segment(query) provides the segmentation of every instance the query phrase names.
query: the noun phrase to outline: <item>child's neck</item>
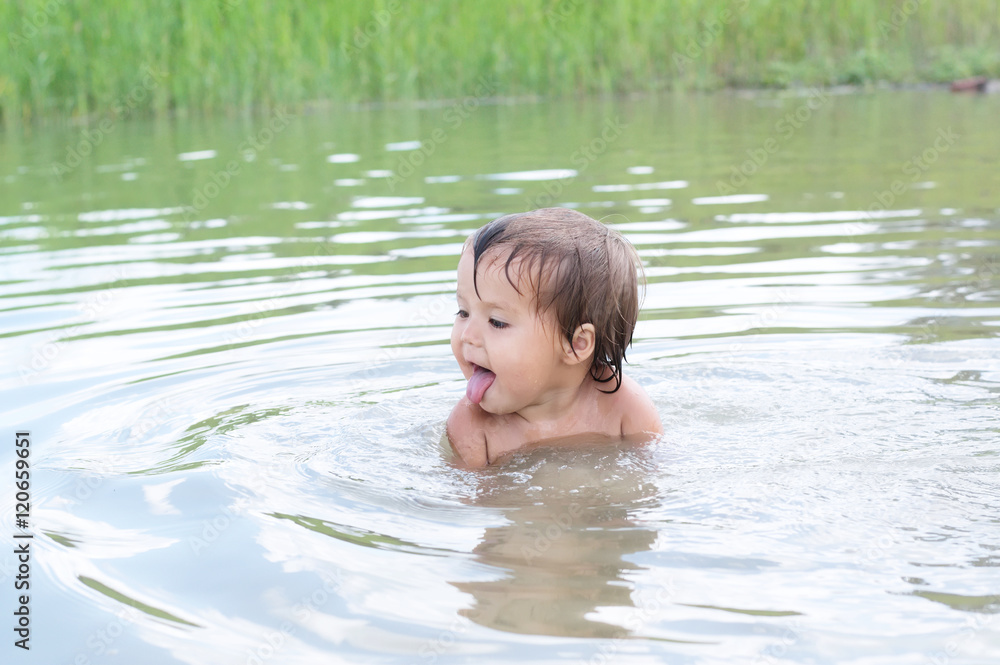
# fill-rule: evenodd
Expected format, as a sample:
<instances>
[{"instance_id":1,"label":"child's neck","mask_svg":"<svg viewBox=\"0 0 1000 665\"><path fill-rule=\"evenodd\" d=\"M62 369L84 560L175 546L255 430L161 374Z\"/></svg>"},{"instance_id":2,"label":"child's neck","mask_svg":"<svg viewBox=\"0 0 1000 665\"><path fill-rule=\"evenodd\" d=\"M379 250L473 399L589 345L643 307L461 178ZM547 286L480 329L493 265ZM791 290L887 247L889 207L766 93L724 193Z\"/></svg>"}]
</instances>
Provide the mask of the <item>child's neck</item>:
<instances>
[{"instance_id":1,"label":"child's neck","mask_svg":"<svg viewBox=\"0 0 1000 665\"><path fill-rule=\"evenodd\" d=\"M544 393L543 398L537 403L526 406L515 413L529 425L541 425L555 422L577 412L584 400L594 388L595 380L590 376L589 369L578 366L566 367L564 371L565 376L556 381L552 387Z\"/></svg>"}]
</instances>

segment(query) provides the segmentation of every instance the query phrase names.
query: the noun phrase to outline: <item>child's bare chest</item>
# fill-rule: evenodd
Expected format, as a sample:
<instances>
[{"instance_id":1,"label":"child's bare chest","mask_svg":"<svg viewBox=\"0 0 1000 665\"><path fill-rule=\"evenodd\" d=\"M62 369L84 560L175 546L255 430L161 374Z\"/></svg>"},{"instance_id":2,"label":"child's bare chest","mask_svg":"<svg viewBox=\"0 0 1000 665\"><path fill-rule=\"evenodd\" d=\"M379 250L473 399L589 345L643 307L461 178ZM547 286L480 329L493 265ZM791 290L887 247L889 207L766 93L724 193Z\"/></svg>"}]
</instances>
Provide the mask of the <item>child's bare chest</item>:
<instances>
[{"instance_id":1,"label":"child's bare chest","mask_svg":"<svg viewBox=\"0 0 1000 665\"><path fill-rule=\"evenodd\" d=\"M586 412L575 414L552 421L541 423L530 423L515 415L508 415L497 417L486 430L487 459L491 464L500 457L522 448L538 444L545 444L584 435L595 435L617 440L621 433L621 418L595 409Z\"/></svg>"}]
</instances>

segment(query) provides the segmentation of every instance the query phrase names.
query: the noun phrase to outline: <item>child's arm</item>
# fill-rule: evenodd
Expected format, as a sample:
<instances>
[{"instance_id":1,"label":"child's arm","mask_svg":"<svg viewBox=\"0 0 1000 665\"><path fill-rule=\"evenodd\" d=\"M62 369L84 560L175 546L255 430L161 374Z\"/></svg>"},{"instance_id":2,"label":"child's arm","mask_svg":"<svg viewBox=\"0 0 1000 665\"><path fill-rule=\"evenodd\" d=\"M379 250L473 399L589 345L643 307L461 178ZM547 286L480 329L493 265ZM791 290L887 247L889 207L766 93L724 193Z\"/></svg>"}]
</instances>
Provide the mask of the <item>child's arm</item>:
<instances>
[{"instance_id":1,"label":"child's arm","mask_svg":"<svg viewBox=\"0 0 1000 665\"><path fill-rule=\"evenodd\" d=\"M482 410L464 396L456 405L449 417L446 427L446 434L453 449L466 466L473 468L485 467L489 463L484 429L482 421Z\"/></svg>"},{"instance_id":2,"label":"child's arm","mask_svg":"<svg viewBox=\"0 0 1000 665\"><path fill-rule=\"evenodd\" d=\"M642 434L654 434L659 435L663 433L662 424L658 413L651 400L642 388L634 380L624 376L620 390L621 410L622 414L621 431L621 436L628 436Z\"/></svg>"}]
</instances>

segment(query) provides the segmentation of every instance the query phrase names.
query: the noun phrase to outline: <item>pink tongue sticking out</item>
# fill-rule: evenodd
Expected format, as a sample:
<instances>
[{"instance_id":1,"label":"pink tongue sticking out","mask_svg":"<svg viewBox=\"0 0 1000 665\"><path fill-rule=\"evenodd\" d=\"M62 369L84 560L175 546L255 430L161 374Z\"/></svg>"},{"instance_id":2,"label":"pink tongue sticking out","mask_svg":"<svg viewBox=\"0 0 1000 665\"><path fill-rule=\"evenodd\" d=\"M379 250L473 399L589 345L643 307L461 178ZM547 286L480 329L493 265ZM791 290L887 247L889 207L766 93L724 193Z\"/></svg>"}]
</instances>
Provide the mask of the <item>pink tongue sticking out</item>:
<instances>
[{"instance_id":1,"label":"pink tongue sticking out","mask_svg":"<svg viewBox=\"0 0 1000 665\"><path fill-rule=\"evenodd\" d=\"M468 381L466 394L468 399L475 404L479 404L488 388L490 387L496 377L493 372L482 367L476 366L473 374Z\"/></svg>"}]
</instances>

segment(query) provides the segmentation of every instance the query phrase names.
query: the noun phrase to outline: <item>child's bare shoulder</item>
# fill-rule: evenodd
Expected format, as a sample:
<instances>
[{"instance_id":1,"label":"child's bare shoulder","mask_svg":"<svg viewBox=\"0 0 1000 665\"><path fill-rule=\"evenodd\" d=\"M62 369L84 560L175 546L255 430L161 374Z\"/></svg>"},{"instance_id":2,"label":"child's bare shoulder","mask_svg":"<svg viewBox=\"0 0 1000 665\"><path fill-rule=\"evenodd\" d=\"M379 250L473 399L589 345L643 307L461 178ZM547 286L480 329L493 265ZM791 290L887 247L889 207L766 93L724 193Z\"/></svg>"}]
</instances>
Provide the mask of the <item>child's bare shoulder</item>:
<instances>
[{"instance_id":1,"label":"child's bare shoulder","mask_svg":"<svg viewBox=\"0 0 1000 665\"><path fill-rule=\"evenodd\" d=\"M642 387L630 377L624 376L619 390L614 394L616 398L616 407L621 416L621 436L627 436L646 433L662 434L662 424L658 413L652 401Z\"/></svg>"},{"instance_id":2,"label":"child's bare shoulder","mask_svg":"<svg viewBox=\"0 0 1000 665\"><path fill-rule=\"evenodd\" d=\"M489 462L487 452L485 430L489 416L486 412L464 396L453 409L448 419L446 427L446 435L454 451L467 466L474 467L486 466Z\"/></svg>"}]
</instances>

